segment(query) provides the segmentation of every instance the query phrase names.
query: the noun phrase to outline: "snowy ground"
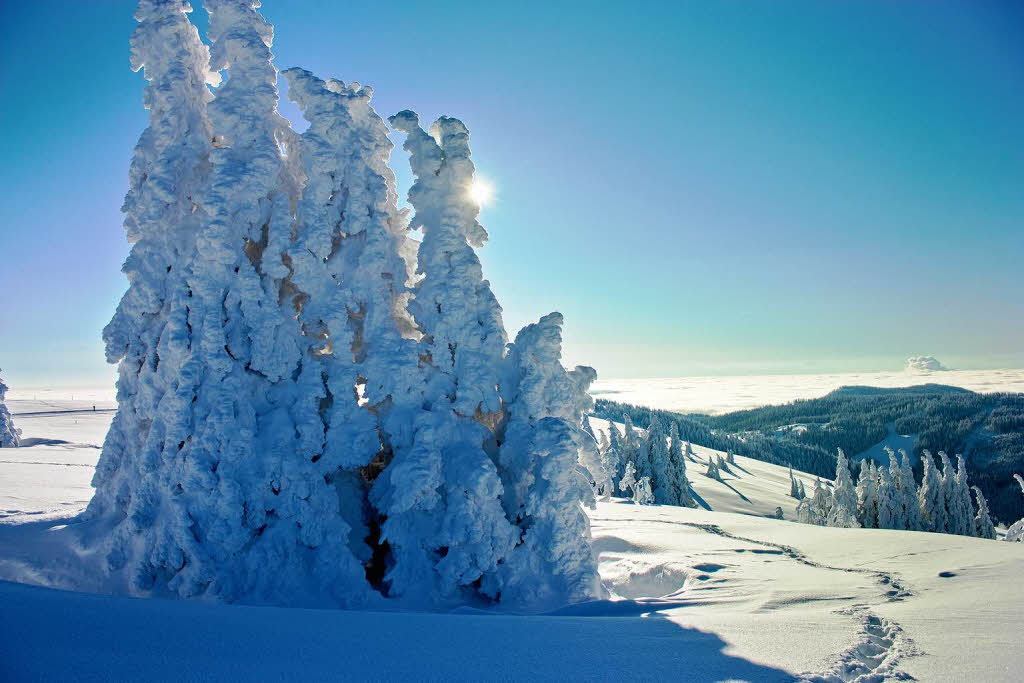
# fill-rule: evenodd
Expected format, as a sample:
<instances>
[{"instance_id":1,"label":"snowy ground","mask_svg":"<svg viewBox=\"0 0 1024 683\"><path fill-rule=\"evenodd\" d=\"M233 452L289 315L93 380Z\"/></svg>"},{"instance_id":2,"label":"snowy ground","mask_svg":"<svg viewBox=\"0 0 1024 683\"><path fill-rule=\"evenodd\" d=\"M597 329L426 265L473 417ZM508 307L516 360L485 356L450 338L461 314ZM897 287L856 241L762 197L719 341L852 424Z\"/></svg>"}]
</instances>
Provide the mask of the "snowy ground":
<instances>
[{"instance_id":1,"label":"snowy ground","mask_svg":"<svg viewBox=\"0 0 1024 683\"><path fill-rule=\"evenodd\" d=\"M0 634L0 680L163 680L340 678L462 680L526 679L771 680L950 680L1019 681L1024 662L1021 647L1024 549L1015 544L922 533L813 527L765 518L779 506L792 518L787 470L738 456L736 472L718 483L702 475L709 450L698 447L689 474L703 508L640 507L620 501L599 504L591 516L602 576L613 599L569 607L555 614L527 616L463 610L447 614L284 609L111 596L118 589L95 578L94 559L76 548L79 530L65 519L88 501L90 472L111 413L45 411L24 402L10 406L30 445L0 452L0 558Z\"/></svg>"},{"instance_id":2,"label":"snowy ground","mask_svg":"<svg viewBox=\"0 0 1024 683\"><path fill-rule=\"evenodd\" d=\"M718 414L768 405L787 403L794 400L820 397L842 386L904 387L932 383L955 386L978 392L1024 392L1024 369L968 371L849 373L810 375L787 375L692 377L653 379L597 380L590 391L593 396L626 403L687 413L694 412Z\"/></svg>"}]
</instances>

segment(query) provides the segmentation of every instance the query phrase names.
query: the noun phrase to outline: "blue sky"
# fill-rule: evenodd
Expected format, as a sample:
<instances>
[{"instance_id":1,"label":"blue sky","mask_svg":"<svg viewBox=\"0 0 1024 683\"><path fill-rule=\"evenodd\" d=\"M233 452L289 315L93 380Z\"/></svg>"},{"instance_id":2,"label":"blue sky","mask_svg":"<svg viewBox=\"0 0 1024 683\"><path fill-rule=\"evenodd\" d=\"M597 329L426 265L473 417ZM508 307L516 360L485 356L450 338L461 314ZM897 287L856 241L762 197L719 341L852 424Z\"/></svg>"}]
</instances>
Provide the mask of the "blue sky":
<instances>
[{"instance_id":1,"label":"blue sky","mask_svg":"<svg viewBox=\"0 0 1024 683\"><path fill-rule=\"evenodd\" d=\"M566 360L594 365L604 377L897 369L907 355L935 354L948 365L967 368L1024 367L1024 5L1018 2L812 1L477 3L342 3L325 0L267 0L262 11L276 26L276 64L374 85L376 107L385 115L410 107L427 119L450 113L470 125L478 169L498 190L482 219L493 237L480 254L511 331L556 308L566 314ZM133 2L0 2L0 86L3 92L0 227L0 364L10 385L94 384L110 381L99 336L127 283L118 270L127 252L119 213L131 150L147 119L141 104L142 77L127 68ZM393 158L404 190L409 178L400 149Z\"/></svg>"}]
</instances>

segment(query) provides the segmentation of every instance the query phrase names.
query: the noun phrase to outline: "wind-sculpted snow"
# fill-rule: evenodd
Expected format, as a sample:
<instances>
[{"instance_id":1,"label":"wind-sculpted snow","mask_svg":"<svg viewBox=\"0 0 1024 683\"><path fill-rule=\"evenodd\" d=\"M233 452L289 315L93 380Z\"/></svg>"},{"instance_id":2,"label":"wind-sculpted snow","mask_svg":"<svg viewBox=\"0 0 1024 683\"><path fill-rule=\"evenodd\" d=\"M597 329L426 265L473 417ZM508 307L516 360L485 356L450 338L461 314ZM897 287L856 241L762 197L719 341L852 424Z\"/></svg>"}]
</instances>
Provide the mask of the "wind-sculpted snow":
<instances>
[{"instance_id":1,"label":"wind-sculpted snow","mask_svg":"<svg viewBox=\"0 0 1024 683\"><path fill-rule=\"evenodd\" d=\"M150 123L136 150L125 208L129 239L136 243L125 269L131 285L105 334L108 359L119 362L118 409L95 474L96 495L82 519L109 530L93 539L111 575L122 576L131 593L309 605L360 605L390 597L430 606L498 601L530 609L589 598L600 593L582 502L594 501L587 468L600 469L597 444L582 422L595 372L587 367L567 372L560 364L560 315L547 316L545 339L528 333L508 353L501 313L474 250L487 240L470 189L475 178L467 127L444 116L426 134L411 111L391 117L395 128L404 132L415 180L409 196L414 218L399 209L387 124L370 106L371 88L288 69L289 93L311 125L299 136L279 113L271 27L260 14L258 0L207 0L209 50L188 20L186 2L142 0L132 47L133 68L145 68ZM525 393L522 380L532 372L542 379ZM407 232L423 231L417 254Z\"/></svg>"}]
</instances>

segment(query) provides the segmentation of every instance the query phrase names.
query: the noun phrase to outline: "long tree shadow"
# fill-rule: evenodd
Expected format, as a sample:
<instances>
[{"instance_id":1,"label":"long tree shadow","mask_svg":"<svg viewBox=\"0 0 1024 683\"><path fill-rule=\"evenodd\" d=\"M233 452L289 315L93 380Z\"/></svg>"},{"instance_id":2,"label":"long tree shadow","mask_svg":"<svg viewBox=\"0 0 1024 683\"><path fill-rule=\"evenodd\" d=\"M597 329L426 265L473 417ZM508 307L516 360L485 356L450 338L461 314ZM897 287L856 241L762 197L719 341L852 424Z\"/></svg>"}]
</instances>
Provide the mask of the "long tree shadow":
<instances>
[{"instance_id":1,"label":"long tree shadow","mask_svg":"<svg viewBox=\"0 0 1024 683\"><path fill-rule=\"evenodd\" d=\"M607 605L593 604L589 615L560 614L528 616L407 612L381 612L238 606L192 601L123 598L60 591L0 581L0 598L7 624L17 624L18 637L0 640L3 669L11 680L131 679L152 681L209 680L564 680L664 680L706 683L725 680L795 681L790 672L724 653L728 643L716 634L677 624L660 611L646 611L645 616L608 612Z\"/></svg>"}]
</instances>

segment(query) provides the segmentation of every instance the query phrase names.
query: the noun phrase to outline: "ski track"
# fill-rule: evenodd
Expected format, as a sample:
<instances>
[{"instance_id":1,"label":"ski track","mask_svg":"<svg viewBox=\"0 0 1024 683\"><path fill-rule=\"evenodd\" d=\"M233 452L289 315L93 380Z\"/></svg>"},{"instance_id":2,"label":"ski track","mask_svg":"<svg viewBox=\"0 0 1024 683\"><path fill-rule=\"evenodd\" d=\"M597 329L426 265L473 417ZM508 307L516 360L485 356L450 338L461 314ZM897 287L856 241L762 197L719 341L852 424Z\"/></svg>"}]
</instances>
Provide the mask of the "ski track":
<instances>
[{"instance_id":1,"label":"ski track","mask_svg":"<svg viewBox=\"0 0 1024 683\"><path fill-rule=\"evenodd\" d=\"M856 604L849 608L841 609L837 613L860 617L861 633L858 642L838 655L836 662L829 671L822 673L804 673L798 680L818 683L878 683L886 681L917 680L897 668L898 661L905 656L920 654L913 642L896 622L874 615L866 604ZM731 539L775 549L792 560L811 567L827 570L872 575L881 586L886 602L900 601L914 595L892 575L884 571L862 568L832 566L813 561L793 547L760 539L747 538L727 531L714 524L680 522L679 524Z\"/></svg>"},{"instance_id":2,"label":"ski track","mask_svg":"<svg viewBox=\"0 0 1024 683\"><path fill-rule=\"evenodd\" d=\"M917 679L896 667L902 658L921 654L913 641L895 621L880 617L870 612L870 605L859 603L840 609L835 613L858 617L861 627L857 642L839 654L831 668L825 672L799 674L797 680L812 683L881 683L885 681L908 681ZM796 548L760 539L750 538L731 533L714 524L660 520L645 520L694 528L701 531L727 538L773 549L781 555L804 565L825 570L870 575L880 584L885 602L902 601L914 594L890 573L875 569L833 566L813 561Z\"/></svg>"}]
</instances>

